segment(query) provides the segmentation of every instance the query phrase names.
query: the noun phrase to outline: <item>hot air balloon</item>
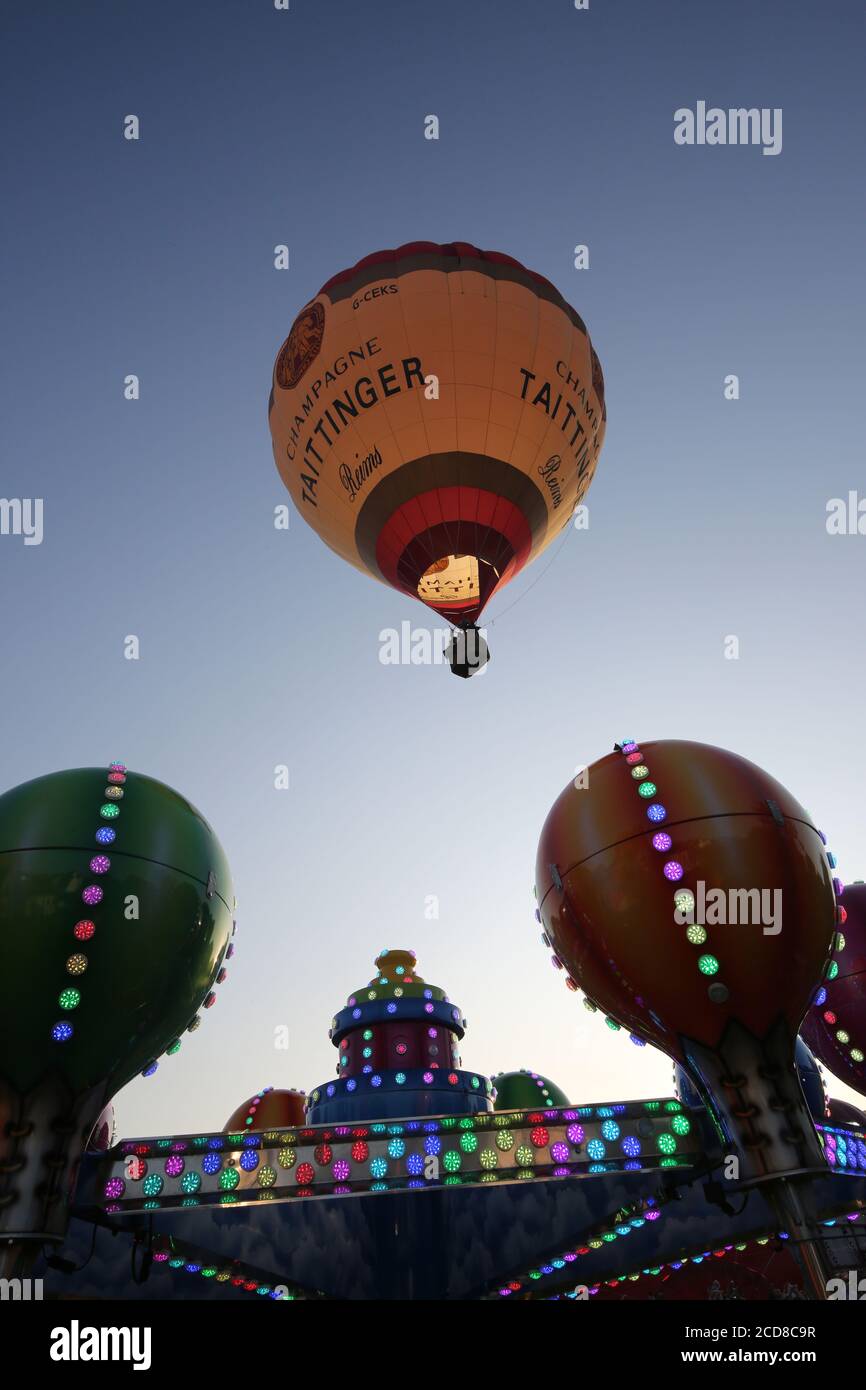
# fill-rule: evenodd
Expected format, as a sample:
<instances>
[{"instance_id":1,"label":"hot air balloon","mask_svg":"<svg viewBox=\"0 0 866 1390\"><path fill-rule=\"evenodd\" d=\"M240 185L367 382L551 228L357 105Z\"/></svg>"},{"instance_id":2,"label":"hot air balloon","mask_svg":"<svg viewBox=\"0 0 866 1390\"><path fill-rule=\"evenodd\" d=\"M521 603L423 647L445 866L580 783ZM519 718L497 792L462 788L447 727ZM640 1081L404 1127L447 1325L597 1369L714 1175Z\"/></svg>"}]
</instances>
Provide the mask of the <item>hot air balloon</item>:
<instances>
[{"instance_id":1,"label":"hot air balloon","mask_svg":"<svg viewBox=\"0 0 866 1390\"><path fill-rule=\"evenodd\" d=\"M226 1134L241 1133L245 1130L256 1131L267 1131L302 1126L305 1122L306 1097L303 1091L277 1089L265 1087L234 1110L223 1127Z\"/></svg>"},{"instance_id":2,"label":"hot air balloon","mask_svg":"<svg viewBox=\"0 0 866 1390\"><path fill-rule=\"evenodd\" d=\"M557 963L615 1021L680 1062L739 1162L739 1181L745 1184L825 1166L821 1147L807 1108L793 1062L800 1017L827 967L835 936L836 900L830 862L821 834L785 787L745 758L704 744L674 740L638 744L629 739L588 769L587 786L569 784L548 815L539 843L535 876L539 914ZM769 1190L790 1225L806 1226L795 1185L780 1178ZM815 1287L824 1278L808 1251Z\"/></svg>"},{"instance_id":3,"label":"hot air balloon","mask_svg":"<svg viewBox=\"0 0 866 1390\"><path fill-rule=\"evenodd\" d=\"M0 796L0 915L4 936L4 965L0 977L0 1229L7 1273L26 1269L38 1242L62 1239L68 1219L67 1200L87 1138L109 1099L134 1076L155 1071L161 1053L178 1051L182 1032L198 1027L198 1008L212 1005L231 948L233 897L228 863L210 826L186 799L162 783L113 763L107 771L91 768L58 772L20 785Z\"/></svg>"},{"instance_id":4,"label":"hot air balloon","mask_svg":"<svg viewBox=\"0 0 866 1390\"><path fill-rule=\"evenodd\" d=\"M418 600L460 631L473 632L488 600L559 536L590 486L604 438L606 417L602 369L582 319L550 282L506 255L461 243L416 242L373 254L329 280L299 314L277 356L268 409L276 465L300 513L327 545L356 568ZM486 661L486 646L448 654L457 674L470 675Z\"/></svg>"},{"instance_id":5,"label":"hot air balloon","mask_svg":"<svg viewBox=\"0 0 866 1390\"><path fill-rule=\"evenodd\" d=\"M815 1053L831 1072L861 1094L866 1095L866 883L854 882L840 890L839 930L833 959L826 979L822 982L802 1023L801 1032Z\"/></svg>"}]
</instances>

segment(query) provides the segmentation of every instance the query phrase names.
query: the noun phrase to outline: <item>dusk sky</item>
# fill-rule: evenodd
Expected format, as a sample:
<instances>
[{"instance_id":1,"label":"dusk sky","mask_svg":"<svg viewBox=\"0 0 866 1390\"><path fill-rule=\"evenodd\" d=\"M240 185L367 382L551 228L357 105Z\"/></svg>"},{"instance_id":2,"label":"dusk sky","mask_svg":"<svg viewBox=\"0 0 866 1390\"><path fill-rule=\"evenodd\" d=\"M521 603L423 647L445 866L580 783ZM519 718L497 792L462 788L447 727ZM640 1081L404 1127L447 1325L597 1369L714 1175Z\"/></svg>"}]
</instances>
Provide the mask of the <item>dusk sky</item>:
<instances>
[{"instance_id":1,"label":"dusk sky","mask_svg":"<svg viewBox=\"0 0 866 1390\"><path fill-rule=\"evenodd\" d=\"M295 1L282 13L268 0L6 3L3 24L4 192L3 497L44 498L43 544L1 535L3 788L56 769L122 761L181 790L211 822L234 870L238 948L216 1006L178 1054L118 1097L118 1131L126 1136L219 1128L238 1103L265 1085L312 1088L335 1074L328 1024L386 945L414 947L420 971L466 1011L465 1064L487 1074L524 1066L550 1075L576 1103L669 1094L670 1060L611 1034L568 993L540 942L532 891L536 842L547 811L570 777L622 739L691 738L737 750L785 783L826 832L843 880L866 878L860 728L864 677L866 534L828 535L827 503L866 491L863 439L863 10L850 2L592 3L583 13L568 0ZM274 358L298 311L330 277L373 251L415 239L460 240L508 253L551 280L584 318L604 368L609 422L584 532L570 531L489 606L491 663L483 678L458 682L444 666L382 665L379 634L402 623L441 627L427 609L344 565L293 512L289 531L274 530L273 508L289 500L273 463L266 411ZM673 112L697 105L782 109L783 149L676 145ZM124 400L124 377L139 375L141 400ZM122 138L126 115L140 117L140 140ZM574 245L589 246L590 269L574 269ZM274 269L274 246L286 243L291 268ZM276 765L289 766L289 790L274 790ZM440 119L439 141L423 138L428 113ZM124 659L127 635L140 638L140 660ZM728 375L739 376L739 400L724 398ZM289 1026L288 1051L273 1046L280 1025ZM439 920L424 917L429 896L439 897ZM723 655L730 635L739 638L739 660Z\"/></svg>"}]
</instances>

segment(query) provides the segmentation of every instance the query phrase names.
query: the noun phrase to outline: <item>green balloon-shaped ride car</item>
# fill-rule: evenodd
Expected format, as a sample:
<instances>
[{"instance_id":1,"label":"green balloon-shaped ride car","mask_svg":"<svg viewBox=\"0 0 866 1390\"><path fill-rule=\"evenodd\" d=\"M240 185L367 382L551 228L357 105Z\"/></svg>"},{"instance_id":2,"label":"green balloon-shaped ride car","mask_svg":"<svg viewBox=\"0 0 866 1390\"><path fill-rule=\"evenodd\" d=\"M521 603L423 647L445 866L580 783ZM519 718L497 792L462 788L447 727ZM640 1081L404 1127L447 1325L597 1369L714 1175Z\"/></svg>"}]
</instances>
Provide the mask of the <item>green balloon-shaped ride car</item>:
<instances>
[{"instance_id":1,"label":"green balloon-shaped ride car","mask_svg":"<svg viewBox=\"0 0 866 1390\"><path fill-rule=\"evenodd\" d=\"M209 823L183 796L162 783L113 762L109 767L68 770L40 777L0 795L0 921L4 963L0 974L0 1239L14 1243L62 1237L66 1222L66 1200L85 1141L105 1103L134 1076L154 1070L162 1053L178 1051L181 1033L198 1027L198 1010L214 1002L214 986L225 978L224 959L231 953L234 901L228 861Z\"/></svg>"}]
</instances>

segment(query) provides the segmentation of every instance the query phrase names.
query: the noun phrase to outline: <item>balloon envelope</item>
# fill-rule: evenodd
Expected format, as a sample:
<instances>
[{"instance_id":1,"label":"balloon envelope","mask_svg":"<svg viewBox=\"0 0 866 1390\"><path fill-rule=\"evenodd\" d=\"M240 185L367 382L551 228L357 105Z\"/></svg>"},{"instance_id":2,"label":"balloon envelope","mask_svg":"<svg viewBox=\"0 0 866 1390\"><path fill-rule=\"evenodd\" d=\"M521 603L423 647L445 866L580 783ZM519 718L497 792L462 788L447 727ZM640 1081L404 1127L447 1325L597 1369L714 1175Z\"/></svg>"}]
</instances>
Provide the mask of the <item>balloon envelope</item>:
<instances>
[{"instance_id":1,"label":"balloon envelope","mask_svg":"<svg viewBox=\"0 0 866 1390\"><path fill-rule=\"evenodd\" d=\"M602 371L582 319L549 282L506 255L459 243L417 242L371 255L330 280L299 314L276 359L268 414L277 468L302 515L327 545L358 569L419 600L456 626L474 623L490 598L560 534L591 483L604 437L606 417Z\"/></svg>"}]
</instances>

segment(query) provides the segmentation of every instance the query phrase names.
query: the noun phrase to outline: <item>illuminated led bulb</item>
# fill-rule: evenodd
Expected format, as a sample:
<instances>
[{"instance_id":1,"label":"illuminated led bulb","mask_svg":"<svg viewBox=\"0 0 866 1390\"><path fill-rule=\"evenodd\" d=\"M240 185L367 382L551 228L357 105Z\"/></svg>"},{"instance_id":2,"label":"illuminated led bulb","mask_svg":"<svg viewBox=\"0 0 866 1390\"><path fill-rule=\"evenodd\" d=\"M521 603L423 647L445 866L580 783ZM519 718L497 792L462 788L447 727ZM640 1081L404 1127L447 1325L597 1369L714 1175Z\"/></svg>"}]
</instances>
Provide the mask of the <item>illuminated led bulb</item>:
<instances>
[{"instance_id":1,"label":"illuminated led bulb","mask_svg":"<svg viewBox=\"0 0 866 1390\"><path fill-rule=\"evenodd\" d=\"M718 973L720 966L717 958L710 954L704 954L698 958L698 967L701 973L710 976Z\"/></svg>"},{"instance_id":2,"label":"illuminated led bulb","mask_svg":"<svg viewBox=\"0 0 866 1390\"><path fill-rule=\"evenodd\" d=\"M643 764L638 764L632 767L631 772L632 777L637 780L640 780L648 776L649 768Z\"/></svg>"},{"instance_id":3,"label":"illuminated led bulb","mask_svg":"<svg viewBox=\"0 0 866 1390\"><path fill-rule=\"evenodd\" d=\"M656 784L648 780L641 783L638 787L638 793L641 797L646 798L654 796L658 790Z\"/></svg>"},{"instance_id":4,"label":"illuminated led bulb","mask_svg":"<svg viewBox=\"0 0 866 1390\"><path fill-rule=\"evenodd\" d=\"M694 924L687 927L686 936L689 942L694 945L701 945L707 940L707 933L704 927L698 924Z\"/></svg>"},{"instance_id":5,"label":"illuminated led bulb","mask_svg":"<svg viewBox=\"0 0 866 1390\"><path fill-rule=\"evenodd\" d=\"M81 993L76 989L72 988L68 988L61 991L58 1000L59 1006L65 1010L71 1010L77 1007L81 1000Z\"/></svg>"},{"instance_id":6,"label":"illuminated led bulb","mask_svg":"<svg viewBox=\"0 0 866 1390\"><path fill-rule=\"evenodd\" d=\"M66 962L66 969L69 974L77 977L86 971L88 963L87 958L83 953L75 953L68 958Z\"/></svg>"}]
</instances>

